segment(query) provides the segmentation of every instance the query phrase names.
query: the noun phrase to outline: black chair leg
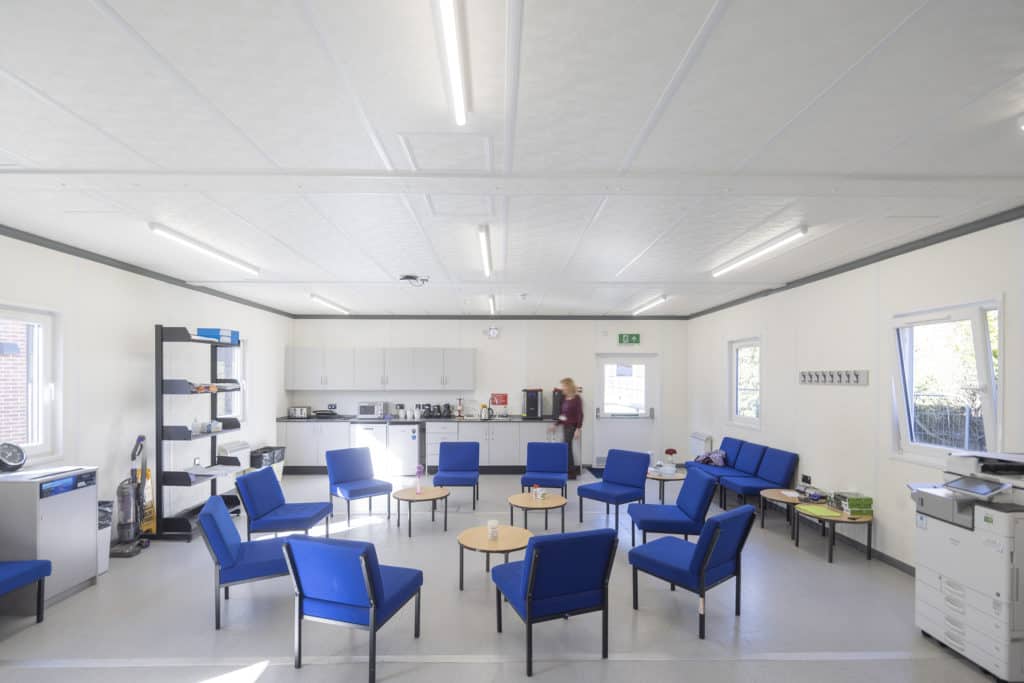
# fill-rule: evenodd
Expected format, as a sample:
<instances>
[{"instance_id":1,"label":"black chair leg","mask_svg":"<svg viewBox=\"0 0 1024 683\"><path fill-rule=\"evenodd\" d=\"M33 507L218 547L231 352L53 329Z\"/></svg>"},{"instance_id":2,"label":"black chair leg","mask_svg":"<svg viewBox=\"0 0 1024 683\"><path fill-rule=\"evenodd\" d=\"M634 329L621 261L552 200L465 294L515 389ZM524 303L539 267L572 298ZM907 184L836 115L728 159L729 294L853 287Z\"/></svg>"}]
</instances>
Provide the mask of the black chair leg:
<instances>
[{"instance_id":1,"label":"black chair leg","mask_svg":"<svg viewBox=\"0 0 1024 683\"><path fill-rule=\"evenodd\" d=\"M496 594L496 610L497 630L498 634L502 632L502 595L500 589L495 588Z\"/></svg>"},{"instance_id":2,"label":"black chair leg","mask_svg":"<svg viewBox=\"0 0 1024 683\"><path fill-rule=\"evenodd\" d=\"M527 676L532 677L533 669L532 665L533 643L532 623L527 622L526 627L526 649L527 671Z\"/></svg>"},{"instance_id":3,"label":"black chair leg","mask_svg":"<svg viewBox=\"0 0 1024 683\"><path fill-rule=\"evenodd\" d=\"M632 547L635 547L635 539L636 535L635 532L636 528L634 524L631 523L631 543Z\"/></svg>"},{"instance_id":4,"label":"black chair leg","mask_svg":"<svg viewBox=\"0 0 1024 683\"><path fill-rule=\"evenodd\" d=\"M376 679L376 630L372 624L371 625L369 635L369 683L375 683Z\"/></svg>"},{"instance_id":5,"label":"black chair leg","mask_svg":"<svg viewBox=\"0 0 1024 683\"><path fill-rule=\"evenodd\" d=\"M674 592L676 589L676 584L672 583L670 583L670 590Z\"/></svg>"},{"instance_id":6,"label":"black chair leg","mask_svg":"<svg viewBox=\"0 0 1024 683\"><path fill-rule=\"evenodd\" d=\"M606 602L602 611L602 659L608 659L608 606Z\"/></svg>"},{"instance_id":7,"label":"black chair leg","mask_svg":"<svg viewBox=\"0 0 1024 683\"><path fill-rule=\"evenodd\" d=\"M420 638L420 624L421 602L421 590L418 590L415 597L414 618L414 638Z\"/></svg>"},{"instance_id":8,"label":"black chair leg","mask_svg":"<svg viewBox=\"0 0 1024 683\"><path fill-rule=\"evenodd\" d=\"M229 598L229 586L224 586L224 600L228 600Z\"/></svg>"},{"instance_id":9,"label":"black chair leg","mask_svg":"<svg viewBox=\"0 0 1024 683\"><path fill-rule=\"evenodd\" d=\"M36 609L36 623L41 623L44 619L45 591L45 577L37 582Z\"/></svg>"},{"instance_id":10,"label":"black chair leg","mask_svg":"<svg viewBox=\"0 0 1024 683\"><path fill-rule=\"evenodd\" d=\"M351 524L351 517L350 502L347 498L346 500L347 522L347 523L350 528Z\"/></svg>"},{"instance_id":11,"label":"black chair leg","mask_svg":"<svg viewBox=\"0 0 1024 683\"><path fill-rule=\"evenodd\" d=\"M735 615L740 617L741 607L741 573L738 566L735 578Z\"/></svg>"},{"instance_id":12,"label":"black chair leg","mask_svg":"<svg viewBox=\"0 0 1024 683\"><path fill-rule=\"evenodd\" d=\"M632 579L633 601L633 609L636 610L638 609L638 569L635 567L633 567L632 572Z\"/></svg>"},{"instance_id":13,"label":"black chair leg","mask_svg":"<svg viewBox=\"0 0 1024 683\"><path fill-rule=\"evenodd\" d=\"M648 531L644 530L642 536L642 541L645 545L647 542L647 532Z\"/></svg>"},{"instance_id":14,"label":"black chair leg","mask_svg":"<svg viewBox=\"0 0 1024 683\"><path fill-rule=\"evenodd\" d=\"M302 621L300 609L300 598L296 595L295 600L294 646L294 667L298 670L302 665L301 661L302 647Z\"/></svg>"},{"instance_id":15,"label":"black chair leg","mask_svg":"<svg viewBox=\"0 0 1024 683\"><path fill-rule=\"evenodd\" d=\"M703 640L705 637L705 594L702 590L699 595L699 638Z\"/></svg>"},{"instance_id":16,"label":"black chair leg","mask_svg":"<svg viewBox=\"0 0 1024 683\"><path fill-rule=\"evenodd\" d=\"M215 577L215 586L214 593L215 597L214 601L215 623L215 630L219 630L221 627L221 607L220 588Z\"/></svg>"},{"instance_id":17,"label":"black chair leg","mask_svg":"<svg viewBox=\"0 0 1024 683\"><path fill-rule=\"evenodd\" d=\"M368 498L368 511L371 516L372 514L372 496Z\"/></svg>"},{"instance_id":18,"label":"black chair leg","mask_svg":"<svg viewBox=\"0 0 1024 683\"><path fill-rule=\"evenodd\" d=\"M619 530L619 505L615 505L615 528L617 534Z\"/></svg>"},{"instance_id":19,"label":"black chair leg","mask_svg":"<svg viewBox=\"0 0 1024 683\"><path fill-rule=\"evenodd\" d=\"M582 523L583 521L583 514L582 501L583 499L581 495L579 498L579 522Z\"/></svg>"}]
</instances>

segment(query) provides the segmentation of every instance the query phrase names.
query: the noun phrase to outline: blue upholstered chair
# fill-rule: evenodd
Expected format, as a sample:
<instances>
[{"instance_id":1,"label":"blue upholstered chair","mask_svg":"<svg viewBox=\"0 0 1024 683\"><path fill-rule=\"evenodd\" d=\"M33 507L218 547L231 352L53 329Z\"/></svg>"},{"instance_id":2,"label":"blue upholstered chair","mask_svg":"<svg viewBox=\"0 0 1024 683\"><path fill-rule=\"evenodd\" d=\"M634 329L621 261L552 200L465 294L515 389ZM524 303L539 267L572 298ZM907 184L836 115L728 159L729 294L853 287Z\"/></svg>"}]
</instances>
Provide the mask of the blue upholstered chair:
<instances>
[{"instance_id":1,"label":"blue upholstered chair","mask_svg":"<svg viewBox=\"0 0 1024 683\"><path fill-rule=\"evenodd\" d=\"M329 536L329 520L332 506L330 502L287 503L277 477L272 468L266 467L237 478L236 485L247 515L247 540L251 540L251 533L262 532L308 531L321 521L325 520L325 535Z\"/></svg>"},{"instance_id":2,"label":"blue upholstered chair","mask_svg":"<svg viewBox=\"0 0 1024 683\"><path fill-rule=\"evenodd\" d=\"M521 488L525 489L535 485L561 489L563 497L567 494L568 471L568 445L563 442L529 442L527 446L526 472L521 476Z\"/></svg>"},{"instance_id":3,"label":"blue upholstered chair","mask_svg":"<svg viewBox=\"0 0 1024 683\"><path fill-rule=\"evenodd\" d=\"M642 540L646 544L648 532L674 534L698 534L702 529L706 515L714 495L716 485L713 478L698 470L689 471L677 497L676 505L637 504L629 504L627 510L632 522L632 542L635 547L636 529L640 529L643 535Z\"/></svg>"},{"instance_id":4,"label":"blue upholstered chair","mask_svg":"<svg viewBox=\"0 0 1024 683\"><path fill-rule=\"evenodd\" d=\"M673 591L677 585L699 595L699 638L705 638L705 591L735 577L735 615L740 615L741 580L741 554L753 523L754 506L746 505L707 519L696 544L674 537L664 537L630 550L628 559L633 568L633 608L638 610L638 572L643 572L669 582Z\"/></svg>"},{"instance_id":5,"label":"blue upholstered chair","mask_svg":"<svg viewBox=\"0 0 1024 683\"><path fill-rule=\"evenodd\" d=\"M249 582L286 575L288 571L281 549L283 541L275 538L243 543L227 508L220 496L211 496L200 511L198 520L205 542L214 562L214 604L215 628L220 629L221 621L220 588L224 588L224 600L229 599L229 585Z\"/></svg>"},{"instance_id":6,"label":"blue upholstered chair","mask_svg":"<svg viewBox=\"0 0 1024 683\"><path fill-rule=\"evenodd\" d=\"M351 501L364 498L368 499L370 513L372 514L372 497L384 494L387 504L387 518L390 519L391 508L390 501L393 488L391 482L375 479L370 449L366 447L358 447L326 451L326 460L333 517L333 496L342 496L346 501L347 521L350 525Z\"/></svg>"},{"instance_id":7,"label":"blue upholstered chair","mask_svg":"<svg viewBox=\"0 0 1024 683\"><path fill-rule=\"evenodd\" d=\"M746 497L751 495L758 496L762 490L773 488L788 488L792 482L799 456L795 453L773 448L766 448L764 454L756 471L753 475L747 474L740 476L723 476L718 482L723 489L738 493L746 503Z\"/></svg>"},{"instance_id":8,"label":"blue upholstered chair","mask_svg":"<svg viewBox=\"0 0 1024 683\"><path fill-rule=\"evenodd\" d=\"M293 536L284 541L284 552L295 587L294 666L300 669L302 652L302 621L308 619L346 624L367 630L369 634L369 682L375 682L376 658L376 632L385 624L411 599L415 598L414 637L418 638L420 633L420 592L423 581L423 571L379 564L373 543Z\"/></svg>"},{"instance_id":9,"label":"blue upholstered chair","mask_svg":"<svg viewBox=\"0 0 1024 683\"><path fill-rule=\"evenodd\" d=\"M598 611L602 611L602 658L608 657L608 585L618 542L616 534L610 528L578 532L531 537L527 546L524 560L495 566L491 571L496 588L497 631L502 633L502 601L503 595L526 626L526 655L527 675L532 677L532 626L536 623Z\"/></svg>"},{"instance_id":10,"label":"blue upholstered chair","mask_svg":"<svg viewBox=\"0 0 1024 683\"><path fill-rule=\"evenodd\" d=\"M472 505L476 510L476 502L479 497L479 457L480 445L476 442L441 442L439 449L439 463L438 470L433 479L434 486L447 487L469 487L473 488Z\"/></svg>"},{"instance_id":11,"label":"blue upholstered chair","mask_svg":"<svg viewBox=\"0 0 1024 683\"><path fill-rule=\"evenodd\" d=\"M0 596L34 583L36 584L36 622L40 624L44 620L45 578L51 575L52 567L50 560L27 560L23 561L6 561L0 562Z\"/></svg>"},{"instance_id":12,"label":"blue upholstered chair","mask_svg":"<svg viewBox=\"0 0 1024 683\"><path fill-rule=\"evenodd\" d=\"M619 506L624 503L645 500L646 475L650 462L650 454L616 449L611 449L608 453L603 477L600 482L578 486L577 491L580 501L580 523L583 521L582 499L587 498L606 503L606 515L611 504L615 504L615 531L619 530Z\"/></svg>"}]
</instances>

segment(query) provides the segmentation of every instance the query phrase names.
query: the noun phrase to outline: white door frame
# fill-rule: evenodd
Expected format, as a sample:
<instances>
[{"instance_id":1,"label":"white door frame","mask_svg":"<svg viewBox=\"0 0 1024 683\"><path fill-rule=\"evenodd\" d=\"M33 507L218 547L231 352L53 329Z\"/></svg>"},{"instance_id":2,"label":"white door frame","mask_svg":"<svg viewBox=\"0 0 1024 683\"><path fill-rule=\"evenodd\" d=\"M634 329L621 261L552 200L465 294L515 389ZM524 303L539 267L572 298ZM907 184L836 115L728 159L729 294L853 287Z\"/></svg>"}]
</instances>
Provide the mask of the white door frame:
<instances>
[{"instance_id":1,"label":"white door frame","mask_svg":"<svg viewBox=\"0 0 1024 683\"><path fill-rule=\"evenodd\" d=\"M602 467L609 448L620 447L635 450L650 450L653 463L660 457L660 449L662 441L661 410L662 389L661 384L660 355L655 353L599 353L595 355L597 390L593 398L594 403L590 415L594 419L591 464ZM646 393L645 400L649 415L640 417L597 417L604 402L604 384L603 367L607 362L622 361L636 363L646 361ZM639 429L643 434L637 434L635 445L630 446L630 436L622 431Z\"/></svg>"}]
</instances>

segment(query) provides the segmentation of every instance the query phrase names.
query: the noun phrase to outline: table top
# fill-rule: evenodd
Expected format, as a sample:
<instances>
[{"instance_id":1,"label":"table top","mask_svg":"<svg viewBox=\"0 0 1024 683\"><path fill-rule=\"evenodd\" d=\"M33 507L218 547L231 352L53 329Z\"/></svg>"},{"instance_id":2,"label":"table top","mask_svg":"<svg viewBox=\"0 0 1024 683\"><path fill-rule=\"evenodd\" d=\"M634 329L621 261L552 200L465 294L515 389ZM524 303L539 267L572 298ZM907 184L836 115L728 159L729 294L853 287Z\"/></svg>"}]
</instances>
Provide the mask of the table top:
<instances>
[{"instance_id":1,"label":"table top","mask_svg":"<svg viewBox=\"0 0 1024 683\"><path fill-rule=\"evenodd\" d=\"M783 495L785 491L793 492L793 489L777 489L765 489L760 492L761 497L771 501L792 505L800 504L799 496L792 496L794 497Z\"/></svg>"},{"instance_id":2,"label":"table top","mask_svg":"<svg viewBox=\"0 0 1024 683\"><path fill-rule=\"evenodd\" d=\"M515 507L526 509L554 509L562 507L567 504L567 499L559 494L548 492L543 499L536 499L532 493L522 493L509 496L508 503Z\"/></svg>"},{"instance_id":3,"label":"table top","mask_svg":"<svg viewBox=\"0 0 1024 683\"><path fill-rule=\"evenodd\" d=\"M648 470L646 477L651 480L664 481L680 481L686 478L686 472L678 472L671 474L667 474L659 472L653 472Z\"/></svg>"},{"instance_id":4,"label":"table top","mask_svg":"<svg viewBox=\"0 0 1024 683\"><path fill-rule=\"evenodd\" d=\"M488 553L505 553L524 549L533 535L529 530L507 525L499 525L497 537L494 541L488 538L488 526L482 526L472 527L461 532L457 538L460 545L468 549Z\"/></svg>"},{"instance_id":5,"label":"table top","mask_svg":"<svg viewBox=\"0 0 1024 683\"><path fill-rule=\"evenodd\" d=\"M415 487L411 487L399 490L393 493L394 498L401 501L424 501L439 500L449 496L450 490L444 487L424 486L421 493L417 494Z\"/></svg>"},{"instance_id":6,"label":"table top","mask_svg":"<svg viewBox=\"0 0 1024 683\"><path fill-rule=\"evenodd\" d=\"M869 514L867 515L861 515L851 516L840 510L829 508L830 514L817 514L813 511L798 506L796 509L800 514L827 522L846 523L858 524L859 523L868 523L873 521L873 516Z\"/></svg>"}]
</instances>

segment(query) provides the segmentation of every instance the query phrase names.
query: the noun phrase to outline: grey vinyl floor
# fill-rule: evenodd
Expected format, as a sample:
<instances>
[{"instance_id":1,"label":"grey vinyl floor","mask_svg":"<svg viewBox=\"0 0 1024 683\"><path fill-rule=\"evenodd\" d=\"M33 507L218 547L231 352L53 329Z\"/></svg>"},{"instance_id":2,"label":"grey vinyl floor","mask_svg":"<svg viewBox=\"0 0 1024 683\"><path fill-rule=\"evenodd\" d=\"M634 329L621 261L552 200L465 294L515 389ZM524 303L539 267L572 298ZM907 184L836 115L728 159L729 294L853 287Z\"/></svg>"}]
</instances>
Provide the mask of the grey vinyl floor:
<instances>
[{"instance_id":1,"label":"grey vinyl floor","mask_svg":"<svg viewBox=\"0 0 1024 683\"><path fill-rule=\"evenodd\" d=\"M743 615L734 617L731 582L709 592L707 640L697 639L697 597L641 575L639 612L631 609L631 574L626 555L630 547L629 522L623 508L619 550L611 578L610 657L600 659L600 613L536 625L534 678L539 681L711 680L716 681L826 681L830 683L877 681L968 682L990 680L978 669L921 635L913 623L913 580L907 575L840 542L834 565L825 561L825 540L808 529L794 549L781 512L770 514L766 530L755 525L744 556ZM42 625L29 618L0 618L0 681L215 681L221 683L366 680L366 633L313 622L305 626L303 669L292 668L292 588L288 577L234 587L224 607L224 629L213 630L211 561L202 540L155 543L138 558L114 561L96 585L50 607ZM465 591L458 591L458 531L494 519L508 523L507 495L518 492L518 476L483 476L478 510L471 510L469 489L454 489L449 502L449 530L443 533L440 514L432 524L428 505L414 506L413 538L407 538L405 509L400 529L385 521L383 499L377 499L370 517L365 500L354 504L351 528L344 524L344 501L338 501L331 536L374 541L382 563L418 567L424 571L421 639L413 640L413 607L404 609L378 633L378 681L500 681L525 679L525 630L510 608L504 608L504 634L496 633L493 589L481 555L466 553ZM324 500L325 476L286 476L285 490L290 501ZM587 502L582 529L612 525L601 504ZM567 531L579 530L577 499L571 489L566 514ZM529 524L534 533L544 533L543 514L533 513ZM674 500L678 485L669 483L667 496ZM657 487L650 483L648 501L656 500ZM558 529L558 513L550 518L552 533Z\"/></svg>"}]
</instances>

